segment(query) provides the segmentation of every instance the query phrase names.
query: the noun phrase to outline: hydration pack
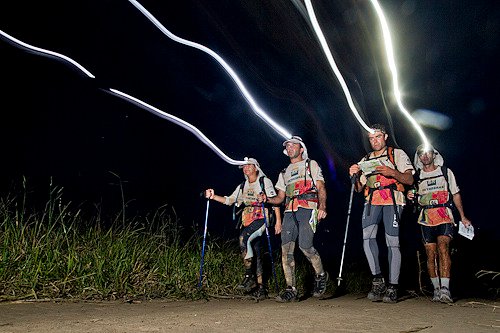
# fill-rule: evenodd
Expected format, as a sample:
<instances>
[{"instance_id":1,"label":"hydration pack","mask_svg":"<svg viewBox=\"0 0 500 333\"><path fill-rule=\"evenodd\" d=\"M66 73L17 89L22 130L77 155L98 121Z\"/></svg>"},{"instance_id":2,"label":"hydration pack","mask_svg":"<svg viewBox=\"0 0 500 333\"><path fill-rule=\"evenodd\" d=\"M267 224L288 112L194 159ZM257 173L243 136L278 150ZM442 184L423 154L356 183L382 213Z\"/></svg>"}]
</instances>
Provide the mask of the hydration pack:
<instances>
[{"instance_id":1,"label":"hydration pack","mask_svg":"<svg viewBox=\"0 0 500 333\"><path fill-rule=\"evenodd\" d=\"M267 221L268 227L274 227L276 220L276 215L273 208L273 205L266 203L265 202L264 206L268 211L268 217ZM235 222L237 218L236 229L238 229L241 227L242 211L247 206L243 205L237 212L236 209L236 205L233 205L233 219ZM259 176L259 183L261 188L261 192L265 192L265 186L264 182L265 176ZM240 184L238 194L236 198L235 203L237 202L238 197L243 191L246 180Z\"/></svg>"}]
</instances>

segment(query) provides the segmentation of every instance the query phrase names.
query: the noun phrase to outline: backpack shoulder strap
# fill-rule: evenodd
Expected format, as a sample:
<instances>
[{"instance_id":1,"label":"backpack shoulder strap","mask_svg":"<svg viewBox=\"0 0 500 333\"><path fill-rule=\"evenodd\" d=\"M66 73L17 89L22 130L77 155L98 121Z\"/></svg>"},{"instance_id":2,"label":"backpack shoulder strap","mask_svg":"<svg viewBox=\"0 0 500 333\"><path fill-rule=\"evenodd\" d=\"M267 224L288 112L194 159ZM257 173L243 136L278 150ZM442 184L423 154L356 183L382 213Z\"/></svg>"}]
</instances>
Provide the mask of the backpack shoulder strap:
<instances>
[{"instance_id":1,"label":"backpack shoulder strap","mask_svg":"<svg viewBox=\"0 0 500 333\"><path fill-rule=\"evenodd\" d=\"M446 181L448 190L451 199L451 193L449 181L448 176L448 170L447 166L443 165L442 164L441 169L442 173L445 180Z\"/></svg>"},{"instance_id":2,"label":"backpack shoulder strap","mask_svg":"<svg viewBox=\"0 0 500 333\"><path fill-rule=\"evenodd\" d=\"M261 189L262 192L265 193L265 179L266 177L264 176L260 176L259 178L259 182Z\"/></svg>"},{"instance_id":3,"label":"backpack shoulder strap","mask_svg":"<svg viewBox=\"0 0 500 333\"><path fill-rule=\"evenodd\" d=\"M245 180L240 184L239 189L239 190L236 197L235 202L236 204L237 202L237 200L241 192L242 195L244 187L246 180Z\"/></svg>"},{"instance_id":4,"label":"backpack shoulder strap","mask_svg":"<svg viewBox=\"0 0 500 333\"><path fill-rule=\"evenodd\" d=\"M415 173L414 176L414 183L418 185L419 184L421 180L420 177L421 173L421 169L417 168Z\"/></svg>"},{"instance_id":5,"label":"backpack shoulder strap","mask_svg":"<svg viewBox=\"0 0 500 333\"><path fill-rule=\"evenodd\" d=\"M283 168L281 172L280 172L283 179L283 181L286 187L287 184L286 183L285 176L287 168L285 166L284 170Z\"/></svg>"},{"instance_id":6,"label":"backpack shoulder strap","mask_svg":"<svg viewBox=\"0 0 500 333\"><path fill-rule=\"evenodd\" d=\"M448 184L448 168L444 165L442 165L441 168L442 173L444 178L445 178L445 179Z\"/></svg>"},{"instance_id":7,"label":"backpack shoulder strap","mask_svg":"<svg viewBox=\"0 0 500 333\"><path fill-rule=\"evenodd\" d=\"M233 220L236 220L236 203L237 205L239 195L243 192L244 187L246 180L245 180L240 184L239 189L239 190L236 196L235 202L233 206L233 211L232 216L233 214ZM237 226L237 230L239 228L238 224Z\"/></svg>"},{"instance_id":8,"label":"backpack shoulder strap","mask_svg":"<svg viewBox=\"0 0 500 333\"><path fill-rule=\"evenodd\" d=\"M387 153L389 161L393 164L396 170L397 170L397 166L395 162L395 160L394 147L390 146L388 146L387 149Z\"/></svg>"}]
</instances>

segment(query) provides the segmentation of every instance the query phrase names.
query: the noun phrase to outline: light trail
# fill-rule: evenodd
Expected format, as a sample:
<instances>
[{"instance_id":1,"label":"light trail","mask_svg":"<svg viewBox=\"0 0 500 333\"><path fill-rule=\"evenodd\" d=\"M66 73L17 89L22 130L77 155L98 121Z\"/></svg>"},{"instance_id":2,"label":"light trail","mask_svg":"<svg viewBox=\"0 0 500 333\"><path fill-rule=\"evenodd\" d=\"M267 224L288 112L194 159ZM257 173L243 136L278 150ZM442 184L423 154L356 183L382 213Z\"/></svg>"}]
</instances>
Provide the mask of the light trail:
<instances>
[{"instance_id":1,"label":"light trail","mask_svg":"<svg viewBox=\"0 0 500 333\"><path fill-rule=\"evenodd\" d=\"M72 59L62 54L45 49L33 46L18 39L8 34L1 30L0 31L0 35L4 37L15 44L15 45L23 47L35 52L43 54L43 55L52 56L70 63L71 64L76 67L82 72L86 75L91 78L96 78L93 74L81 65Z\"/></svg>"},{"instance_id":2,"label":"light trail","mask_svg":"<svg viewBox=\"0 0 500 333\"><path fill-rule=\"evenodd\" d=\"M112 88L100 88L103 90L121 98L142 108L158 116L184 128L192 133L201 141L216 153L221 158L228 163L234 165L242 165L247 164L245 160L240 161L230 158L198 129L193 125L181 119L146 103L137 98ZM3 36L16 45L34 51L38 54L43 56L56 57L56 59L67 61L89 77L94 78L96 77L73 59L61 54L25 43L0 30L0 36Z\"/></svg>"},{"instance_id":3,"label":"light trail","mask_svg":"<svg viewBox=\"0 0 500 333\"><path fill-rule=\"evenodd\" d=\"M406 109L402 101L401 93L399 89L398 75L396 63L394 59L394 52L389 27L386 19L382 9L380 5L377 0L370 0L374 7L378 16L382 29L384 39L384 43L388 62L390 70L392 75L393 80L393 90L396 100L398 106L400 110L406 117L414 127L421 138L425 147L429 147L430 144L425 134L420 126L414 118L410 114Z\"/></svg>"},{"instance_id":4,"label":"light trail","mask_svg":"<svg viewBox=\"0 0 500 333\"><path fill-rule=\"evenodd\" d=\"M230 158L209 139L196 127L180 118L165 112L132 96L115 89L109 88L112 93L132 103L137 105L158 116L162 118L170 121L178 125L191 132L211 149L220 157L228 163L234 165L243 165L247 163L245 161L241 161L235 160Z\"/></svg>"},{"instance_id":5,"label":"light trail","mask_svg":"<svg viewBox=\"0 0 500 333\"><path fill-rule=\"evenodd\" d=\"M306 7L309 18L313 26L316 35L324 52L329 64L341 86L350 108L358 122L370 133L374 132L363 120L360 115L355 105L351 95L348 87L334 59L320 26L318 22L312 5L311 0L305 0Z\"/></svg>"},{"instance_id":6,"label":"light trail","mask_svg":"<svg viewBox=\"0 0 500 333\"><path fill-rule=\"evenodd\" d=\"M275 121L259 106L241 80L234 70L230 67L224 59L211 49L201 44L184 39L177 36L164 27L153 15L136 0L128 0L134 6L147 18L163 33L169 38L177 42L200 50L208 54L218 62L230 76L236 84L240 91L251 107L254 112L279 134L288 139L292 137L291 133Z\"/></svg>"}]
</instances>

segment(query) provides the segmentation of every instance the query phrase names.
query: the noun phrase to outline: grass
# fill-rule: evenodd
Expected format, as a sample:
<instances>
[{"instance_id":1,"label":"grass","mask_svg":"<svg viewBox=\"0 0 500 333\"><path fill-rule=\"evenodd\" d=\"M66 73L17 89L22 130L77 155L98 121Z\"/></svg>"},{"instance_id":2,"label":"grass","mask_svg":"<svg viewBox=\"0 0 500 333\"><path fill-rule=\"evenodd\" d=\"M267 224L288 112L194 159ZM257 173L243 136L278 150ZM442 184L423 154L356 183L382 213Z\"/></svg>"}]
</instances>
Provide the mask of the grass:
<instances>
[{"instance_id":1,"label":"grass","mask_svg":"<svg viewBox=\"0 0 500 333\"><path fill-rule=\"evenodd\" d=\"M0 199L0 299L50 298L104 299L127 298L198 298L203 296L198 289L201 243L200 234L196 231L191 238L182 239L182 228L175 215L164 207L141 219L135 218L124 221L121 213L112 221L106 221L99 217L84 218L82 211L70 203L64 203L61 188L51 187L47 203L38 211L28 212L25 195L20 198L9 197ZM212 293L231 292L240 278L242 269L237 249L232 243L221 240L209 240L206 248L203 291Z\"/></svg>"},{"instance_id":2,"label":"grass","mask_svg":"<svg viewBox=\"0 0 500 333\"><path fill-rule=\"evenodd\" d=\"M202 288L198 289L202 236L202 230L185 230L173 210L166 205L143 217L125 215L125 204L121 211L109 218L103 217L99 208L89 215L76 205L64 200L62 188L50 184L47 201L37 208L30 204L25 189L20 196L8 196L0 199L0 300L35 299L76 299L85 300L166 298L173 299L197 299L212 295L238 294L234 287L241 281L243 270L237 240L225 240L208 235L206 244ZM313 274L311 266L298 250L296 257L297 283L300 293L307 293L312 285ZM365 284L357 275L346 270L347 292L358 292ZM279 249L273 249L275 267L279 289L286 287L283 274ZM270 292L275 289L266 241L264 239L264 260ZM328 290L335 291L336 283L332 277Z\"/></svg>"},{"instance_id":3,"label":"grass","mask_svg":"<svg viewBox=\"0 0 500 333\"><path fill-rule=\"evenodd\" d=\"M237 293L235 288L244 273L237 241L212 238L208 233L205 251L202 289L198 288L202 238L202 230L185 230L176 216L174 210L164 206L143 217L127 217L124 209L108 219L103 217L99 208L90 216L76 205L64 200L62 188L50 185L47 201L39 208L29 204L26 188L24 183L24 192L19 196L8 196L0 199L0 300L37 299L79 299L83 300L167 298L172 299L196 299L212 295ZM280 288L285 287L278 250L274 249L274 261ZM298 283L303 283L306 269L300 265L297 276ZM265 251L268 267L270 273L269 253ZM269 288L274 290L274 280L269 280Z\"/></svg>"}]
</instances>

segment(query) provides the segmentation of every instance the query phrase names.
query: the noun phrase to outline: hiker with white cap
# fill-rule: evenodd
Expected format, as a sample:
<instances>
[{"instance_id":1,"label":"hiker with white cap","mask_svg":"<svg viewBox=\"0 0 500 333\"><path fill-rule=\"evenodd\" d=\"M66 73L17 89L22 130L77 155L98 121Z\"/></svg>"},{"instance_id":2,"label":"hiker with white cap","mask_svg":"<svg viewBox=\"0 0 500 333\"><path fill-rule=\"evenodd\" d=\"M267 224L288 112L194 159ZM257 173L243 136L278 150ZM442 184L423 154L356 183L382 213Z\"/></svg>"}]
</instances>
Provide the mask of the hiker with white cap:
<instances>
[{"instance_id":1,"label":"hiker with white cap","mask_svg":"<svg viewBox=\"0 0 500 333\"><path fill-rule=\"evenodd\" d=\"M356 177L355 189L358 193L364 190L365 200L362 218L363 244L364 251L373 277L371 290L368 294L368 299L375 301L382 301L388 303L397 303L397 290L399 279L401 263L401 257L399 239L399 221L405 201L404 192L404 185L412 185L414 169L408 155L401 149L387 146L388 135L383 125L376 124L371 127L374 132L368 134L369 142L373 151L362 158L360 162L352 165L349 169L350 177ZM381 220L383 220L386 243L388 250L389 272L389 284L387 287L381 271L379 260L379 251L377 241L377 231Z\"/></svg>"},{"instance_id":2,"label":"hiker with white cap","mask_svg":"<svg viewBox=\"0 0 500 333\"><path fill-rule=\"evenodd\" d=\"M271 180L262 171L258 162L255 158L245 158L246 164L238 166L243 170L245 181L240 185L238 185L232 194L228 196L224 196L216 195L214 189L210 188L205 191L205 197L226 205L234 205L238 207L244 206L241 212L241 230L239 238L239 243L245 269L245 274L242 283L236 288L249 292L256 289L255 294L258 298L267 298L267 293L263 280L263 273L262 258L257 254L260 254L260 236L262 236L266 229L264 218L264 214L269 222L269 211L267 207L264 212L261 205L258 200L259 193L264 192L267 196L272 197L276 196L276 191ZM281 217L279 207L273 207L276 220L275 230L278 233L281 228ZM256 258L255 268L256 272L254 273L252 267L252 258Z\"/></svg>"},{"instance_id":3,"label":"hiker with white cap","mask_svg":"<svg viewBox=\"0 0 500 333\"><path fill-rule=\"evenodd\" d=\"M285 210L281 233L282 262L287 288L275 300L285 302L298 300L298 293L296 288L295 265L294 255L295 245L298 239L299 247L313 267L316 274L313 296L318 297L324 294L329 274L324 270L320 255L313 245L313 240L317 223L326 217L326 201L327 197L325 183L321 169L317 162L308 158L307 149L301 137L294 136L283 143L284 149L283 153L289 157L291 163L280 174L275 186L278 191L277 197L271 198L262 195L262 200L278 205L285 201Z\"/></svg>"},{"instance_id":4,"label":"hiker with white cap","mask_svg":"<svg viewBox=\"0 0 500 333\"><path fill-rule=\"evenodd\" d=\"M427 256L427 267L434 289L432 301L447 303L453 302L449 287L450 280L451 260L449 250L450 243L454 235L454 226L455 222L452 209L456 208L460 216L461 222L467 227L471 225L471 221L465 216L459 189L453 172L445 166L442 155L431 145L419 145L416 150L414 162L417 169L415 177L416 194L410 190L406 196L411 200L417 199L420 210L417 222L421 225L422 236ZM439 266L435 267L438 262Z\"/></svg>"}]
</instances>

